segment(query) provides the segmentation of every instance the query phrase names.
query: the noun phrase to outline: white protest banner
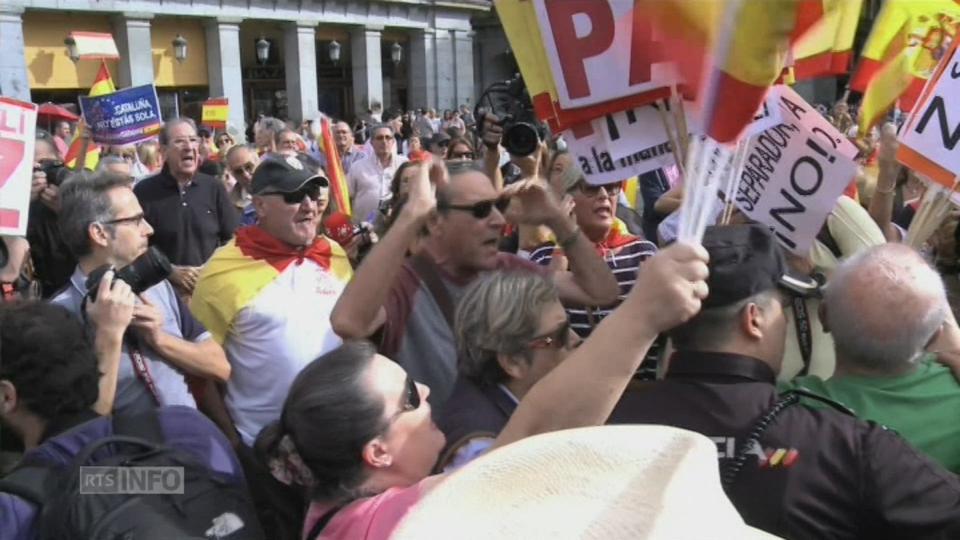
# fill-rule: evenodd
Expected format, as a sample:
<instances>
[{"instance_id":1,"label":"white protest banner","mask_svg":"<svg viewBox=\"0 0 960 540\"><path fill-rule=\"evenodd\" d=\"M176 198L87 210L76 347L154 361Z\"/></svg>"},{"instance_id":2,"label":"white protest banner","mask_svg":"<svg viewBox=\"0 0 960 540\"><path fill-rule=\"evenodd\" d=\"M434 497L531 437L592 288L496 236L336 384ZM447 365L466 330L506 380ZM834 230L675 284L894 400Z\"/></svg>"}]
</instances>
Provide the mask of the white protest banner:
<instances>
[{"instance_id":1,"label":"white protest banner","mask_svg":"<svg viewBox=\"0 0 960 540\"><path fill-rule=\"evenodd\" d=\"M946 56L928 83L919 106L915 106L912 114L901 131L900 144L897 155L899 161L908 167L951 189L956 178L960 173L960 46L959 39L950 54Z\"/></svg>"},{"instance_id":2,"label":"white protest banner","mask_svg":"<svg viewBox=\"0 0 960 540\"><path fill-rule=\"evenodd\" d=\"M571 155L580 166L588 183L598 185L621 181L633 176L674 164L676 160L662 124L658 119L656 124L649 124L651 132L642 137L625 139L626 143L633 145L632 150L620 158L614 158L609 151L604 134L608 128L606 118L593 120L590 124L562 132ZM644 107L638 110L647 114L646 108L656 114L654 107Z\"/></svg>"},{"instance_id":3,"label":"white protest banner","mask_svg":"<svg viewBox=\"0 0 960 540\"><path fill-rule=\"evenodd\" d=\"M656 90L676 82L677 78L673 67L656 53L660 48L653 36L653 22L639 10L634 11L635 0L600 0L578 1L533 0L546 54L554 77L559 105L565 109L584 107Z\"/></svg>"},{"instance_id":4,"label":"white protest banner","mask_svg":"<svg viewBox=\"0 0 960 540\"><path fill-rule=\"evenodd\" d=\"M26 235L32 179L37 110L37 105L23 102L0 96L0 234L18 236Z\"/></svg>"},{"instance_id":5,"label":"white protest banner","mask_svg":"<svg viewBox=\"0 0 960 540\"><path fill-rule=\"evenodd\" d=\"M858 148L790 88L783 88L780 100L783 123L754 137L747 151L739 184L736 189L735 203L748 217L771 227L783 246L790 251L802 255L807 253L827 216L856 173L856 164L853 160Z\"/></svg>"}]
</instances>

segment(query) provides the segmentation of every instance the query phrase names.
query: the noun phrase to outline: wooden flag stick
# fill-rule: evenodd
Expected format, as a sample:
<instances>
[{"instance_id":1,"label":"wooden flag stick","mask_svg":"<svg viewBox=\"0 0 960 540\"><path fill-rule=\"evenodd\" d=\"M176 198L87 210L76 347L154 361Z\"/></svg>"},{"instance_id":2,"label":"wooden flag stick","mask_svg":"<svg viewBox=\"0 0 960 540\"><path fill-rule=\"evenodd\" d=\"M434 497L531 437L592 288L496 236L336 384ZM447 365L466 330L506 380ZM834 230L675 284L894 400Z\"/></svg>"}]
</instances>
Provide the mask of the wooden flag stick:
<instances>
[{"instance_id":1,"label":"wooden flag stick","mask_svg":"<svg viewBox=\"0 0 960 540\"><path fill-rule=\"evenodd\" d=\"M669 100L664 100L663 104L657 104L657 110L671 146L673 150L677 165L681 175L686 178L685 170L686 152L679 146L677 137L674 134L667 114L663 107L670 106Z\"/></svg>"},{"instance_id":2,"label":"wooden flag stick","mask_svg":"<svg viewBox=\"0 0 960 540\"><path fill-rule=\"evenodd\" d=\"M678 133L678 141L680 145L682 154L685 156L689 146L689 134L683 102L682 96L679 95L676 85L671 85L671 97L672 103L671 111L673 112Z\"/></svg>"}]
</instances>

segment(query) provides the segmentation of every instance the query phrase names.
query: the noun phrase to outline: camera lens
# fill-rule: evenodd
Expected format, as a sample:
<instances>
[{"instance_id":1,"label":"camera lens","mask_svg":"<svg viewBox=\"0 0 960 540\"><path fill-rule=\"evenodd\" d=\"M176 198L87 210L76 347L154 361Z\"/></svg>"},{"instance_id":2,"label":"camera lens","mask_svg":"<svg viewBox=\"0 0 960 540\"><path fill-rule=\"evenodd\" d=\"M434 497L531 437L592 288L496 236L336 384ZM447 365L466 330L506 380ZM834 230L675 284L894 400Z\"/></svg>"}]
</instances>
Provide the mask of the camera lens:
<instances>
[{"instance_id":1,"label":"camera lens","mask_svg":"<svg viewBox=\"0 0 960 540\"><path fill-rule=\"evenodd\" d=\"M518 156L527 156L533 153L537 148L540 142L538 134L536 130L532 125L525 123L516 123L508 128L504 134L503 140L504 146L510 154Z\"/></svg>"}]
</instances>

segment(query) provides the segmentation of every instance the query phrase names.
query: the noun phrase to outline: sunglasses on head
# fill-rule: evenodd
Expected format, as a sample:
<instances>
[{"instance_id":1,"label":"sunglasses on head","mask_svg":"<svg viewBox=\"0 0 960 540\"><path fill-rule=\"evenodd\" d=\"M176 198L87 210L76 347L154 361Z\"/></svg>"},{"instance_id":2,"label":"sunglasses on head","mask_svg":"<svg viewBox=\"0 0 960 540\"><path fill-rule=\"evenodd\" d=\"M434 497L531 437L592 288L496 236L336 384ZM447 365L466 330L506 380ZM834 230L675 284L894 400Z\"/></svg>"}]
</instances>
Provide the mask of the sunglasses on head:
<instances>
[{"instance_id":1,"label":"sunglasses on head","mask_svg":"<svg viewBox=\"0 0 960 540\"><path fill-rule=\"evenodd\" d=\"M314 183L310 183L293 192L281 193L269 193L269 195L277 195L281 196L286 204L301 204L306 196L316 203L321 198L322 188L318 185Z\"/></svg>"},{"instance_id":2,"label":"sunglasses on head","mask_svg":"<svg viewBox=\"0 0 960 540\"><path fill-rule=\"evenodd\" d=\"M449 204L443 205L442 209L463 211L471 213L474 218L479 219L486 219L491 213L495 206L499 212L503 213L509 205L509 198L502 197L492 200L481 201L470 205L457 205Z\"/></svg>"},{"instance_id":3,"label":"sunglasses on head","mask_svg":"<svg viewBox=\"0 0 960 540\"><path fill-rule=\"evenodd\" d=\"M562 349L566 349L579 344L581 340L578 338L571 340L571 329L569 321L568 321L556 330L546 335L533 338L527 345L530 349L542 349L547 348Z\"/></svg>"}]
</instances>

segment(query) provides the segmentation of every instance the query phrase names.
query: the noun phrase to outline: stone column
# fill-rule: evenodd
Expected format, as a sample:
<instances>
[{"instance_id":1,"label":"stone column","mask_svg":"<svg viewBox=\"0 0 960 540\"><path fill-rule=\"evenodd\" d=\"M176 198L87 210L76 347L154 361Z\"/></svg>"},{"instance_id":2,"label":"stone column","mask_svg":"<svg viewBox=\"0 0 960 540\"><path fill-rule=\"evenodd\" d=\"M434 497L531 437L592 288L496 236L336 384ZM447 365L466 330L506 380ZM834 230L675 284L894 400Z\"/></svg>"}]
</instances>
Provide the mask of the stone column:
<instances>
[{"instance_id":1,"label":"stone column","mask_svg":"<svg viewBox=\"0 0 960 540\"><path fill-rule=\"evenodd\" d=\"M453 32L454 36L454 55L455 100L457 107L461 104L473 104L475 100L474 67L474 32L457 30Z\"/></svg>"},{"instance_id":2,"label":"stone column","mask_svg":"<svg viewBox=\"0 0 960 540\"><path fill-rule=\"evenodd\" d=\"M437 107L436 67L435 46L435 31L431 28L420 30L415 30L410 33L408 84L409 85L407 109Z\"/></svg>"},{"instance_id":3,"label":"stone column","mask_svg":"<svg viewBox=\"0 0 960 540\"><path fill-rule=\"evenodd\" d=\"M284 57L289 119L298 123L306 119L314 119L318 111L318 93L316 55L316 25L305 23L295 23L287 26L284 31Z\"/></svg>"},{"instance_id":4,"label":"stone column","mask_svg":"<svg viewBox=\"0 0 960 540\"><path fill-rule=\"evenodd\" d=\"M237 143L245 141L244 91L242 77L242 66L239 36L239 25L242 19L216 19L207 21L205 28L209 91L210 97L226 97L229 101L229 111L228 126L236 129L236 133Z\"/></svg>"},{"instance_id":5,"label":"stone column","mask_svg":"<svg viewBox=\"0 0 960 540\"><path fill-rule=\"evenodd\" d=\"M438 29L436 33L435 49L437 89L437 103L438 113L442 113L442 109L452 109L456 107L457 88L455 58L453 31Z\"/></svg>"},{"instance_id":6,"label":"stone column","mask_svg":"<svg viewBox=\"0 0 960 540\"><path fill-rule=\"evenodd\" d=\"M383 104L383 75L381 61L381 47L382 27L368 27L355 28L350 34L354 106L356 115L364 115L374 100Z\"/></svg>"},{"instance_id":7,"label":"stone column","mask_svg":"<svg viewBox=\"0 0 960 540\"><path fill-rule=\"evenodd\" d=\"M24 46L22 18L23 7L6 6L0 9L0 56L0 95L29 102L31 98Z\"/></svg>"},{"instance_id":8,"label":"stone column","mask_svg":"<svg viewBox=\"0 0 960 540\"><path fill-rule=\"evenodd\" d=\"M154 83L154 74L151 35L151 24L152 14L140 13L125 13L113 21L115 40L120 56L116 83L117 89Z\"/></svg>"}]
</instances>

